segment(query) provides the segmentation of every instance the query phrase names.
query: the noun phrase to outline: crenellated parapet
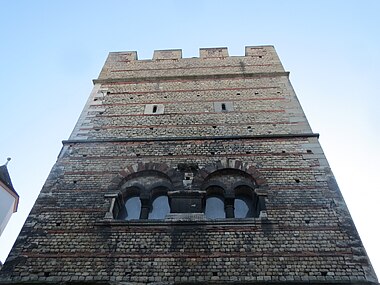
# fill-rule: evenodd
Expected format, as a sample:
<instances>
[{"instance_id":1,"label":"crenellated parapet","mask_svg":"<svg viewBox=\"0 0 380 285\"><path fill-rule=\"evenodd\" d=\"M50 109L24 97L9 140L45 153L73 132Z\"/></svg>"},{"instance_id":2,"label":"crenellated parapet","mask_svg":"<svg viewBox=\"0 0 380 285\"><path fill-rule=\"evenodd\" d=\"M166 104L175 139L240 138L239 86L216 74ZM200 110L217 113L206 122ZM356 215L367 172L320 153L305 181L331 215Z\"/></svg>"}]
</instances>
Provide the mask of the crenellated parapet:
<instances>
[{"instance_id":1,"label":"crenellated parapet","mask_svg":"<svg viewBox=\"0 0 380 285\"><path fill-rule=\"evenodd\" d=\"M199 48L199 57L183 58L181 49L155 50L152 59L138 59L137 51L115 52L111 52L108 57L98 79L94 80L95 83L105 83L105 81L123 81L143 79L147 77L160 78L164 79L181 76L193 77L220 76L224 77L241 75L248 76L264 76L270 73L277 73L280 75L286 74L284 70L273 46L246 46L244 56L230 56L227 47L209 48Z\"/></svg>"}]
</instances>

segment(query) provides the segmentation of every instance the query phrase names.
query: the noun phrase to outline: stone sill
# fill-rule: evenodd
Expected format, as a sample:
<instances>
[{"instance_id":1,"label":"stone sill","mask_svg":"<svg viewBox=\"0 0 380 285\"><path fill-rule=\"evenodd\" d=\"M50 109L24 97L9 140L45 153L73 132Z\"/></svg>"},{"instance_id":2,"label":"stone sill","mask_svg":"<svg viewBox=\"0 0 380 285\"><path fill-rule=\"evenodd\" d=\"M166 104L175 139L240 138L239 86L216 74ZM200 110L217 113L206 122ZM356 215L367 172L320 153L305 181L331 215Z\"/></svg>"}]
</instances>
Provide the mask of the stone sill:
<instances>
[{"instance_id":1,"label":"stone sill","mask_svg":"<svg viewBox=\"0 0 380 285\"><path fill-rule=\"evenodd\" d=\"M182 226L192 226L190 227L199 226L225 227L258 226L273 226L279 223L274 223L265 218L240 218L206 219L207 218L201 219L193 219L189 217L184 217L184 216L173 218L171 213L171 215L165 219L161 220L138 220L140 219L131 220L104 219L100 220L95 223L96 226L111 226L144 227L166 227L175 225Z\"/></svg>"}]
</instances>

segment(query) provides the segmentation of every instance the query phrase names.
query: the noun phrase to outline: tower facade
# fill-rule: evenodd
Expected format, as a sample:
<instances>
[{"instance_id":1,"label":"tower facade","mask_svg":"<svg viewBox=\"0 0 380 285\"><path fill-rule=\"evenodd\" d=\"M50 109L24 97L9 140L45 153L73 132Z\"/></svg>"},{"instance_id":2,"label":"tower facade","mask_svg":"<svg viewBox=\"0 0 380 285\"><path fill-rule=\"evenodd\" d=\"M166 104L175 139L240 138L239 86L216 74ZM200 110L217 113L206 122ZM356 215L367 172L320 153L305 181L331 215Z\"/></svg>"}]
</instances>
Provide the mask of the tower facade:
<instances>
[{"instance_id":1,"label":"tower facade","mask_svg":"<svg viewBox=\"0 0 380 285\"><path fill-rule=\"evenodd\" d=\"M245 56L229 56L227 48L200 49L200 58L182 58L182 50L155 51L152 60L138 60L136 52L110 53L80 117L69 139L63 142L62 150L0 274L0 283L14 284L31 282L61 284L76 282L87 284L183 284L198 283L211 284L294 283L358 284L377 283L377 279L319 143L317 134L312 132L283 67L272 46L245 47Z\"/></svg>"}]
</instances>

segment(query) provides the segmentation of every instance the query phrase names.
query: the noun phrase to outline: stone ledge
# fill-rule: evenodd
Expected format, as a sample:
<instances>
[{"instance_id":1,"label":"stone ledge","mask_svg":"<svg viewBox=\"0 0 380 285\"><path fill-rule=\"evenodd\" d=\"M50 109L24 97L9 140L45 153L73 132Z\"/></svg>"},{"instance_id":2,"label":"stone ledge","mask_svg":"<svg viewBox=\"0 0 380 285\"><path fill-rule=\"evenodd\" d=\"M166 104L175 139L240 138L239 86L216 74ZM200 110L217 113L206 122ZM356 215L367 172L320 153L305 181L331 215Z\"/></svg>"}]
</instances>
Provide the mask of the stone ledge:
<instances>
[{"instance_id":1,"label":"stone ledge","mask_svg":"<svg viewBox=\"0 0 380 285\"><path fill-rule=\"evenodd\" d=\"M179 222L186 221L206 221L207 219L204 213L170 213L165 217L165 221L169 221L167 222L173 221L177 222L178 220Z\"/></svg>"},{"instance_id":2,"label":"stone ledge","mask_svg":"<svg viewBox=\"0 0 380 285\"><path fill-rule=\"evenodd\" d=\"M127 220L116 220L118 219L110 220L99 220L93 225L100 226L124 226L129 228L134 227L169 227L174 225L183 226L188 226L193 227L199 226L203 228L208 227L219 227L224 226L231 227L252 226L250 227L261 226L276 226L278 225L277 221L276 223L272 222L265 218L251 218L239 219L233 218L213 219L213 220L205 218L203 220L204 214L202 213L197 214L192 218L200 218L197 220L191 220L190 221L190 214L184 214L183 217L188 215L189 217L183 219L177 220L166 219L164 220ZM177 214L170 214L167 216L175 215L179 215ZM201 220L201 215L203 216Z\"/></svg>"},{"instance_id":3,"label":"stone ledge","mask_svg":"<svg viewBox=\"0 0 380 285\"><path fill-rule=\"evenodd\" d=\"M124 138L102 139L86 139L82 140L78 139L64 140L62 142L63 145L74 143L103 143L124 142L128 142L163 141L171 141L204 140L230 140L249 139L253 140L258 139L271 139L294 138L305 138L314 137L319 138L319 133L307 133L303 134L283 134L261 135L257 135L247 136L243 135L229 136L204 136L182 137L167 137L133 138Z\"/></svg>"},{"instance_id":4,"label":"stone ledge","mask_svg":"<svg viewBox=\"0 0 380 285\"><path fill-rule=\"evenodd\" d=\"M259 73L244 73L222 74L198 75L184 75L170 76L148 77L137 77L119 78L97 79L93 79L93 84L106 84L113 83L136 82L153 82L169 80L177 79L184 80L195 80L205 78L221 79L226 78L233 78L240 77L244 78L261 77L275 77L284 76L288 77L291 72L261 72Z\"/></svg>"}]
</instances>

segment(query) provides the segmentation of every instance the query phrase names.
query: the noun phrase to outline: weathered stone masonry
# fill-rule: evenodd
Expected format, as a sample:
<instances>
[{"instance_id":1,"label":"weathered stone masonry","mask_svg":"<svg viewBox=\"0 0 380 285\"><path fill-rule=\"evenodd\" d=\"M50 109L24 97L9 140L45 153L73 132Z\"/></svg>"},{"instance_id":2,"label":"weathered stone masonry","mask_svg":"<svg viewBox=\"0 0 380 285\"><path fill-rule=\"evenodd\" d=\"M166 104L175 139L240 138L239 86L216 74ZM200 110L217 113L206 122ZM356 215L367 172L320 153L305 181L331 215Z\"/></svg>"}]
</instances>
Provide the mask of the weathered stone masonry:
<instances>
[{"instance_id":1,"label":"weathered stone masonry","mask_svg":"<svg viewBox=\"0 0 380 285\"><path fill-rule=\"evenodd\" d=\"M201 283L208 284L299 283L352 284L377 283L376 277L319 143L317 134L312 131L273 46L246 47L245 56L230 57L226 48L200 49L200 58L182 58L182 50L155 51L152 60L138 60L136 52L110 53L70 138L63 142L63 148L0 274L0 284L94 284L180 284ZM162 214L166 206L170 210Z\"/></svg>"}]
</instances>

